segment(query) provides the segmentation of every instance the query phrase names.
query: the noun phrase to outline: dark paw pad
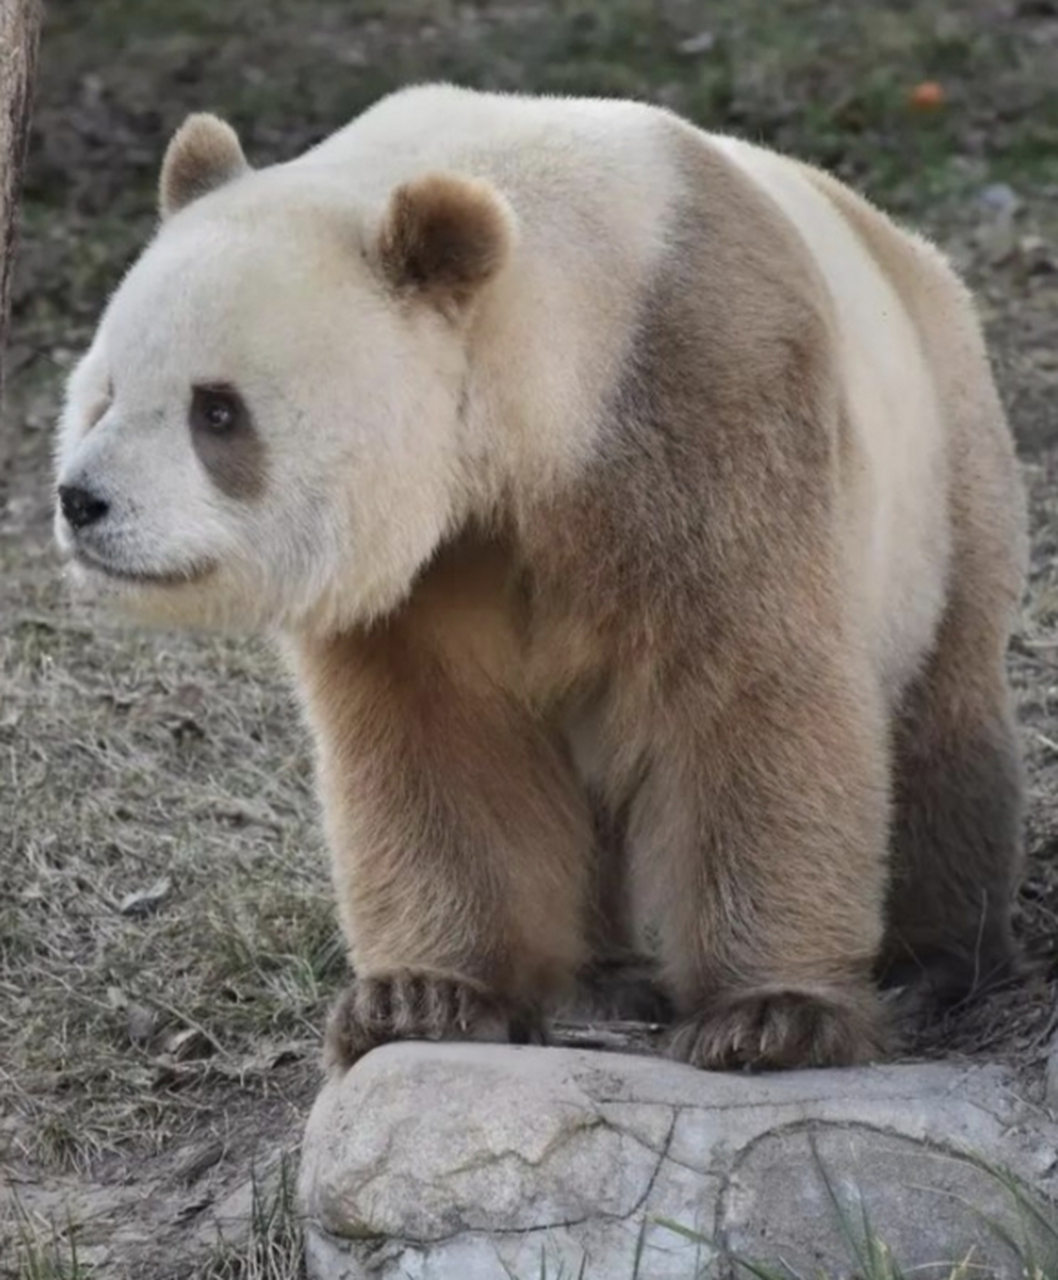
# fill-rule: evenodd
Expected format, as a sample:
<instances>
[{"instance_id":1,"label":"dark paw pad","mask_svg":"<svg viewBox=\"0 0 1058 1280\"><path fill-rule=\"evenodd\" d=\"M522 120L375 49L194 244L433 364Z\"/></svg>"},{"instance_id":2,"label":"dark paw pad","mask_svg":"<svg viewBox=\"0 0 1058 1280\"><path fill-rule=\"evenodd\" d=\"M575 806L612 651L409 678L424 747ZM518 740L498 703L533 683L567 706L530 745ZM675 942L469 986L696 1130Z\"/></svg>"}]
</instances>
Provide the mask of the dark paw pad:
<instances>
[{"instance_id":1,"label":"dark paw pad","mask_svg":"<svg viewBox=\"0 0 1058 1280\"><path fill-rule=\"evenodd\" d=\"M701 1013L687 1020L671 1035L670 1052L675 1058L706 1069L725 1070L744 1068L767 1070L854 1065L884 1056L886 1040L880 1006L872 989L822 992L780 989L731 994L713 1000Z\"/></svg>"},{"instance_id":2,"label":"dark paw pad","mask_svg":"<svg viewBox=\"0 0 1058 1280\"><path fill-rule=\"evenodd\" d=\"M371 1049L396 1039L505 1041L531 1038L526 1019L517 1017L501 1000L483 987L455 978L407 970L355 979L332 1007L325 1036L324 1063L327 1073L342 1073Z\"/></svg>"},{"instance_id":3,"label":"dark paw pad","mask_svg":"<svg viewBox=\"0 0 1058 1280\"><path fill-rule=\"evenodd\" d=\"M648 961L638 959L634 961L598 961L583 969L579 975L576 988L563 1010L563 1016L578 1020L613 1022L670 1023L673 1016L672 1004L660 986L655 966Z\"/></svg>"}]
</instances>

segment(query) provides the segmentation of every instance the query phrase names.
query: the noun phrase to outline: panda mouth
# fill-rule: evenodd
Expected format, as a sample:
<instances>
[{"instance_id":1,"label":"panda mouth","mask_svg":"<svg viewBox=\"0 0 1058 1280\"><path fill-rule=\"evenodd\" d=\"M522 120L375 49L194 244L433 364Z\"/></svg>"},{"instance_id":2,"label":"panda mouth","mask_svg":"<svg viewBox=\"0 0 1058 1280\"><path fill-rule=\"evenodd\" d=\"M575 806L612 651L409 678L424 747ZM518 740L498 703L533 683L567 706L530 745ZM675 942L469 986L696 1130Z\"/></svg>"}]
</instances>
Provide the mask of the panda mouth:
<instances>
[{"instance_id":1,"label":"panda mouth","mask_svg":"<svg viewBox=\"0 0 1058 1280\"><path fill-rule=\"evenodd\" d=\"M72 559L81 567L115 581L134 585L164 587L176 587L195 583L210 575L216 568L215 562L205 561L189 564L177 570L145 570L126 567L102 559L80 547L73 552Z\"/></svg>"}]
</instances>

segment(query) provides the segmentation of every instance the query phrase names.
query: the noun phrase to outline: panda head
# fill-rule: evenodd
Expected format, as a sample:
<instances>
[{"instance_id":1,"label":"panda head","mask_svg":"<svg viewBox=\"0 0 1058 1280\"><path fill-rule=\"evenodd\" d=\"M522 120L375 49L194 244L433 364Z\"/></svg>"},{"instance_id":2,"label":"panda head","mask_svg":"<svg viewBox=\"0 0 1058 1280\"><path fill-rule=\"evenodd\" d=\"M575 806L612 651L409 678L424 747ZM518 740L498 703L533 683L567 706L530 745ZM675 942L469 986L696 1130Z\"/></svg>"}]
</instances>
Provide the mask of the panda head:
<instances>
[{"instance_id":1,"label":"panda head","mask_svg":"<svg viewBox=\"0 0 1058 1280\"><path fill-rule=\"evenodd\" d=\"M480 299L511 257L515 224L504 198L485 182L431 173L396 188L381 207L358 207L345 177L301 163L251 171L234 131L213 116L192 116L170 142L160 178L160 230L111 299L89 350L70 378L56 448L56 536L74 575L136 616L154 621L249 628L354 626L395 606L441 540L465 518L474 499L474 482L461 411L467 370L467 334Z\"/></svg>"}]
</instances>

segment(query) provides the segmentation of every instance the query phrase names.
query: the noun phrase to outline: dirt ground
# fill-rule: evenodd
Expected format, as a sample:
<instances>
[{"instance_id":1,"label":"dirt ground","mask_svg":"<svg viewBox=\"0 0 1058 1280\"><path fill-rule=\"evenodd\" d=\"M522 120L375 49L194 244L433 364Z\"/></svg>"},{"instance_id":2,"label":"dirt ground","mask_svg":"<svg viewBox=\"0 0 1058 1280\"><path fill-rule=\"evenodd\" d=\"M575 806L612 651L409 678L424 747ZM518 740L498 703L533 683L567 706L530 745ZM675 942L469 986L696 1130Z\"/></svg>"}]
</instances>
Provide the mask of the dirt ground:
<instances>
[{"instance_id":1,"label":"dirt ground","mask_svg":"<svg viewBox=\"0 0 1058 1280\"><path fill-rule=\"evenodd\" d=\"M321 1014L344 973L312 792L310 748L274 655L255 642L124 631L67 599L50 539L49 445L63 375L87 339L101 303L152 228L154 181L165 139L189 109L218 109L240 128L249 157L260 163L296 153L395 84L435 76L491 87L633 95L667 103L711 127L736 131L822 162L940 240L976 286L1032 494L1033 562L1022 627L1010 654L1029 771L1028 866L1017 925L1035 969L1019 987L963 1011L908 1052L984 1055L1016 1062L1034 1089L1055 1019L1058 976L1058 222L1058 1L1028 0L855 4L776 0L454 3L297 0L54 0L47 18L27 184L6 411L0 436L0 1170L0 1278L296 1276L296 1237L269 1219L254 1246L222 1244L217 1230L252 1202L251 1173L273 1174L293 1148L314 1090ZM924 80L941 84L941 105L915 108L911 93Z\"/></svg>"}]
</instances>

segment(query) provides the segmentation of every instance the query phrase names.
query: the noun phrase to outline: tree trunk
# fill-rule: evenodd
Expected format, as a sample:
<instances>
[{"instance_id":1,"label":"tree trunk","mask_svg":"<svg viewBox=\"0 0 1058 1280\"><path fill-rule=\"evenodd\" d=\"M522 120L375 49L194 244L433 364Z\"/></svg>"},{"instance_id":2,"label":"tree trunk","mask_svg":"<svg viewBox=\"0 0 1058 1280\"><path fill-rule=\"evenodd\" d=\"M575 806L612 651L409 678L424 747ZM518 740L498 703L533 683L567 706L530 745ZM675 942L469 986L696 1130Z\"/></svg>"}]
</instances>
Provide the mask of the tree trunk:
<instances>
[{"instance_id":1,"label":"tree trunk","mask_svg":"<svg viewBox=\"0 0 1058 1280\"><path fill-rule=\"evenodd\" d=\"M4 353L6 345L19 196L29 128L31 95L41 17L39 0L0 0L0 403L3 391Z\"/></svg>"}]
</instances>

